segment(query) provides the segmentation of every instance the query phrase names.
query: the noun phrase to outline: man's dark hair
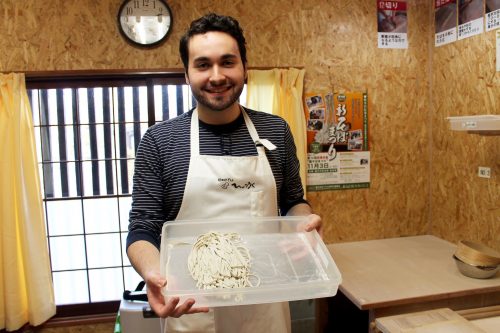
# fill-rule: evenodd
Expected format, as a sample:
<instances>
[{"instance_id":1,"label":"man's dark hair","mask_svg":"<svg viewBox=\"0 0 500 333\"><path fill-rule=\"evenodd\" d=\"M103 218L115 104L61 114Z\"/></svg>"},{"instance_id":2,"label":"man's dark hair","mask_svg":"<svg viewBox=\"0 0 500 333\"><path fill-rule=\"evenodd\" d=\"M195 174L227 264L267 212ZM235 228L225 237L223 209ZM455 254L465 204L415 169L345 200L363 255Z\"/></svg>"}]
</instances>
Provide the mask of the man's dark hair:
<instances>
[{"instance_id":1,"label":"man's dark hair","mask_svg":"<svg viewBox=\"0 0 500 333\"><path fill-rule=\"evenodd\" d=\"M206 33L212 31L217 31L226 33L233 37L237 42L243 65L246 67L247 60L246 55L246 44L242 29L237 20L229 16L219 15L214 13L210 13L192 22L187 32L180 38L179 50L186 73L188 69L189 57L188 43L190 38L196 35Z\"/></svg>"}]
</instances>

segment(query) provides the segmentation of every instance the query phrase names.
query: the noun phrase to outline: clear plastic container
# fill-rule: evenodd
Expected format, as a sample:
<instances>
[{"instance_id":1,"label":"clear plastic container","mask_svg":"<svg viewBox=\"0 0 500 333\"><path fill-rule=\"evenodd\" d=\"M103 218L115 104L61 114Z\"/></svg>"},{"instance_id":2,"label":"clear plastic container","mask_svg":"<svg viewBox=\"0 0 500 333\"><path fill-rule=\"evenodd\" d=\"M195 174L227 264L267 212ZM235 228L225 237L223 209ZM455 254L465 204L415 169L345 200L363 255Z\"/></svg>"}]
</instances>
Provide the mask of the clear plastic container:
<instances>
[{"instance_id":1,"label":"clear plastic container","mask_svg":"<svg viewBox=\"0 0 500 333\"><path fill-rule=\"evenodd\" d=\"M260 218L209 220L171 221L164 224L162 231L162 239L160 251L161 274L167 278L167 286L162 290L166 298L174 296L180 297L181 302L189 298L195 299L195 306L206 306L213 307L277 302L327 297L334 296L341 282L341 275L331 255L316 230L309 232L301 231L301 227L306 223L306 217L270 217ZM261 279L258 286L246 288L199 290L187 267L187 259L198 236L211 231L220 232L237 232L241 237L244 246L248 248L252 259L250 268L251 274Z\"/></svg>"}]
</instances>

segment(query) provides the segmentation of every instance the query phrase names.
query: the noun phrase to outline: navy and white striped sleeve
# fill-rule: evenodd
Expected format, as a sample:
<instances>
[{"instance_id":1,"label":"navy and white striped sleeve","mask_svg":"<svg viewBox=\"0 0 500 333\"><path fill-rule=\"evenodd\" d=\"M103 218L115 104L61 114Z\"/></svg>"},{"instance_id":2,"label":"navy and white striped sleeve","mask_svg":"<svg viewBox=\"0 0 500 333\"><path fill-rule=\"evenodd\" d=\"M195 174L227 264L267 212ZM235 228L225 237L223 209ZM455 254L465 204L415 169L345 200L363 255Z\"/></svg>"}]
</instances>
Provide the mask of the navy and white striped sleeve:
<instances>
[{"instance_id":1,"label":"navy and white striped sleeve","mask_svg":"<svg viewBox=\"0 0 500 333\"><path fill-rule=\"evenodd\" d=\"M283 156L284 164L284 172L283 185L280 192L281 212L285 216L289 209L295 205L301 203L307 203L304 199L304 192L300 175L300 164L297 155L296 147L293 136L289 127L286 123L284 140L285 142L285 156Z\"/></svg>"},{"instance_id":2,"label":"navy and white striped sleeve","mask_svg":"<svg viewBox=\"0 0 500 333\"><path fill-rule=\"evenodd\" d=\"M163 193L164 185L162 179L162 165L160 155L160 150L149 128L141 140L138 148L135 163L133 182L133 196L132 207L129 218L129 232L127 240L127 246L138 240L145 240L159 247L160 243L161 227L166 218L163 206Z\"/></svg>"}]
</instances>

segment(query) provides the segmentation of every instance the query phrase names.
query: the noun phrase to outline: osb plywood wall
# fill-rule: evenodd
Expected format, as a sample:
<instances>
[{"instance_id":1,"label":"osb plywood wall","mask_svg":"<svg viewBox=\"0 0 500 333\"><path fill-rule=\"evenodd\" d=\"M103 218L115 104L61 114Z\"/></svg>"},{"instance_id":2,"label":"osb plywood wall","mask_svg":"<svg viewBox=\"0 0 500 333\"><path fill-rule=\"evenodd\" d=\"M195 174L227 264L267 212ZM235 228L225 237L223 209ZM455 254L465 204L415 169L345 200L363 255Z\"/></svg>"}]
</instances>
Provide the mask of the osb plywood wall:
<instances>
[{"instance_id":1,"label":"osb plywood wall","mask_svg":"<svg viewBox=\"0 0 500 333\"><path fill-rule=\"evenodd\" d=\"M431 191L432 195L431 206L432 233L456 242L461 239L470 239L480 241L500 251L500 136L482 136L449 130L449 126L445 118L449 116L459 116L489 114L500 114L500 72L495 72L495 32L491 31L435 49L433 54L432 83L433 91L432 96L432 182ZM478 178L478 166L491 167L491 179Z\"/></svg>"},{"instance_id":2,"label":"osb plywood wall","mask_svg":"<svg viewBox=\"0 0 500 333\"><path fill-rule=\"evenodd\" d=\"M484 164L498 167L498 139L463 136L447 131L443 116L468 112L458 107L495 103L493 83L498 88L498 79L485 72L492 62L484 62L484 51L492 42L485 39L478 44L466 41L435 51L432 45L432 0L408 1L409 33L409 50L382 50L377 48L376 19L376 2L372 0L325 1L321 0L275 1L253 0L238 1L216 0L168 0L174 15L173 31L167 42L157 49L142 50L131 47L120 36L116 26L116 14L122 0L97 1L93 0L23 1L3 0L0 5L2 39L0 39L0 71L35 71L182 68L177 51L179 38L191 20L209 11L233 16L239 19L247 38L250 67L300 66L306 69L306 90L367 90L369 95L371 168L371 188L367 189L309 193L308 198L325 221L325 241L330 242L370 239L427 233L432 230L446 239L455 240L469 234L474 238L486 239L498 225L498 182L479 180L472 175L478 162L470 163L466 156L474 157ZM461 64L466 64L469 83L456 87L463 81ZM469 91L477 92L487 97L469 95ZM474 218L483 210L488 212L479 218ZM431 96L441 96L441 102Z\"/></svg>"},{"instance_id":3,"label":"osb plywood wall","mask_svg":"<svg viewBox=\"0 0 500 333\"><path fill-rule=\"evenodd\" d=\"M181 68L177 50L179 37L191 20L210 10L237 17L245 30L248 43L249 66L300 66L306 69L306 89L367 89L370 101L370 140L372 155L372 184L370 189L312 193L308 197L325 221L325 238L327 242L378 238L425 233L428 229L429 185L429 139L427 128L429 120L428 75L428 25L421 22L427 22L429 11L422 0L409 4L410 30L410 48L406 50L378 50L376 38L376 6L374 1L271 1L255 0L234 2L217 0L209 1L168 1L174 13L174 29L167 43L155 50L140 50L132 47L123 41L116 28L116 13L121 1L67 1L2 2L3 29L8 37L1 40L0 70L32 71L51 70L171 68Z\"/></svg>"},{"instance_id":4,"label":"osb plywood wall","mask_svg":"<svg viewBox=\"0 0 500 333\"><path fill-rule=\"evenodd\" d=\"M408 2L409 32L409 50L383 50L377 48L375 1L336 1L332 5L310 12L316 17L310 31L304 31L310 54L305 60L307 72L307 87L312 88L318 87L327 89L333 87L337 90L367 90L369 97L369 135L371 155L371 189L310 193L309 197L313 203L317 203L326 222L325 237L328 242L381 238L420 234L428 232L429 182L429 137L428 133L429 111L428 93L429 51L428 25L429 9L424 0Z\"/></svg>"}]
</instances>

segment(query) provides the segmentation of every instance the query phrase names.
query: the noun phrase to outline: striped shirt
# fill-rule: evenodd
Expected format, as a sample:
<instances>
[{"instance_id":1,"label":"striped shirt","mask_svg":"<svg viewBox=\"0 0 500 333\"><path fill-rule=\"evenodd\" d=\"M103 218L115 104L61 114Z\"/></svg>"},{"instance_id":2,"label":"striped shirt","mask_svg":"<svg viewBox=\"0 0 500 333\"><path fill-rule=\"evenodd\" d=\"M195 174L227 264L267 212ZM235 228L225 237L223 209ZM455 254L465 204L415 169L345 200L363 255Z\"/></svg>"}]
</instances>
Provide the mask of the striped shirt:
<instances>
[{"instance_id":1,"label":"striped shirt","mask_svg":"<svg viewBox=\"0 0 500 333\"><path fill-rule=\"evenodd\" d=\"M148 129L141 140L137 151L133 181L132 206L130 213L127 247L132 243L139 240L147 240L159 248L162 223L175 219L181 207L190 161L190 129L192 110L173 119L154 125ZM265 150L276 182L278 207L283 216L294 205L305 202L299 171L299 164L296 154L296 147L288 124L280 117L262 112L245 109L253 123L261 139L268 139L278 148L272 151ZM220 155L243 156L258 155L255 145L248 131L242 115L230 124L220 125L211 125L200 122L200 155Z\"/></svg>"}]
</instances>

